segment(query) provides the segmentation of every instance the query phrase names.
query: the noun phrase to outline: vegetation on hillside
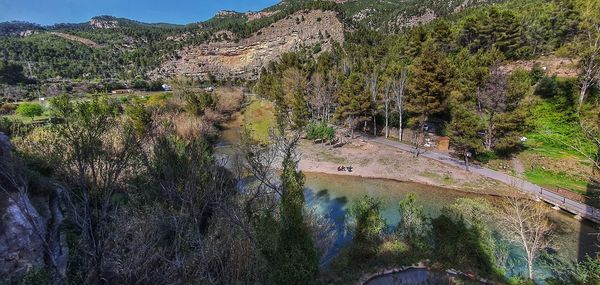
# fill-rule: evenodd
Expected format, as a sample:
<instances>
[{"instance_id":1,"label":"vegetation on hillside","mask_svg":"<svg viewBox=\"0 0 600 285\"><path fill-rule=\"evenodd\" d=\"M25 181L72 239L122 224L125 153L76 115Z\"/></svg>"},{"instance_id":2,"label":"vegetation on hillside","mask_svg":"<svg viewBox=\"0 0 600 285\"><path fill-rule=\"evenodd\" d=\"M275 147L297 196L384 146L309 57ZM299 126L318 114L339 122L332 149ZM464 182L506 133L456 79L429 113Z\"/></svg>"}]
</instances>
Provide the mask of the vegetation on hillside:
<instances>
[{"instance_id":1,"label":"vegetation on hillside","mask_svg":"<svg viewBox=\"0 0 600 285\"><path fill-rule=\"evenodd\" d=\"M343 46L321 54L315 59L309 54L302 52L284 55L280 61L264 68L255 89L258 94L276 103L278 109L286 110L292 115L306 107L315 121L324 119L321 114L331 113L325 120L348 128L350 132L359 129L377 134L392 127L409 130L410 137L403 138L415 146L417 156L428 138L427 132L449 136L455 154L464 160L471 156L484 163L495 157L509 158L520 153L528 153L542 143L544 148L557 147L581 159L587 167L586 172L576 171L562 176L575 176L557 185L550 180L544 186L564 188L588 195L587 201L593 204L598 170L597 120L598 110L596 89L591 88L582 102L577 79L558 79L549 74L539 64L532 70L517 69L507 72L504 66L514 60L535 58L543 54L570 51L573 58L594 54L594 46L578 51L572 49L587 43L585 35L596 36L583 19L589 16L577 1L563 0L552 1L528 0L524 1L511 1L464 11L445 19L438 19L429 24L413 28L400 35L389 35L361 28L348 35ZM524 175L533 182L540 182L544 175L540 165L528 165ZM298 95L287 92L288 82L300 82L307 102L298 107ZM408 80L402 80L402 74L408 74Z\"/></svg>"}]
</instances>

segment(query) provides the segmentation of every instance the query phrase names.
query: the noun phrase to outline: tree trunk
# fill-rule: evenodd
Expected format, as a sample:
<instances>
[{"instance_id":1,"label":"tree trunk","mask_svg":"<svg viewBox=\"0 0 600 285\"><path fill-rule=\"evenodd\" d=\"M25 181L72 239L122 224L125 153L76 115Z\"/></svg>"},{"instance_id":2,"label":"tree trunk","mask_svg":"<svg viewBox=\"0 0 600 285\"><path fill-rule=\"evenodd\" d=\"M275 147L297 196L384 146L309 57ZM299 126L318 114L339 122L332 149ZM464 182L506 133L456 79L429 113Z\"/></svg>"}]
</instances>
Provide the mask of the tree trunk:
<instances>
[{"instance_id":1,"label":"tree trunk","mask_svg":"<svg viewBox=\"0 0 600 285\"><path fill-rule=\"evenodd\" d=\"M402 124L402 116L400 113L399 126L399 141L402 142L403 131Z\"/></svg>"},{"instance_id":2,"label":"tree trunk","mask_svg":"<svg viewBox=\"0 0 600 285\"><path fill-rule=\"evenodd\" d=\"M534 277L533 272L533 262L532 258L528 257L528 262L527 260L528 266L528 276L530 280L533 280Z\"/></svg>"},{"instance_id":3,"label":"tree trunk","mask_svg":"<svg viewBox=\"0 0 600 285\"><path fill-rule=\"evenodd\" d=\"M376 117L374 114L373 119L373 125L374 135L376 138L377 134L377 128L376 121Z\"/></svg>"},{"instance_id":4,"label":"tree trunk","mask_svg":"<svg viewBox=\"0 0 600 285\"><path fill-rule=\"evenodd\" d=\"M388 116L389 118L388 109L388 105L390 104L386 104L385 107L385 137L388 138L389 138L389 125Z\"/></svg>"},{"instance_id":5,"label":"tree trunk","mask_svg":"<svg viewBox=\"0 0 600 285\"><path fill-rule=\"evenodd\" d=\"M582 85L580 92L578 103L578 111L580 111L585 101L590 84L587 82L583 82Z\"/></svg>"}]
</instances>

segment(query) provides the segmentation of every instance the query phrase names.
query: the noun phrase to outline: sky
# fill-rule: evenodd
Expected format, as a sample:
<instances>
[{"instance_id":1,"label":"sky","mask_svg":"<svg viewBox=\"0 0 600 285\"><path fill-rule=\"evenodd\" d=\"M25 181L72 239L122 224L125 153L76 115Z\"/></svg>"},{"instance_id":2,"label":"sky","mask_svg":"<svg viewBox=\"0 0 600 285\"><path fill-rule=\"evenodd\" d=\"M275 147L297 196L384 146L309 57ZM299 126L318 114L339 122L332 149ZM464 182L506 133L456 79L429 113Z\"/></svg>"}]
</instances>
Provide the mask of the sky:
<instances>
[{"instance_id":1,"label":"sky","mask_svg":"<svg viewBox=\"0 0 600 285\"><path fill-rule=\"evenodd\" d=\"M233 10L241 12L260 10L280 2L277 0L0 0L0 22L17 20L49 25L59 23L78 23L87 22L90 18L100 15L108 15L127 18L148 23L162 23L185 24L207 20L220 10Z\"/></svg>"}]
</instances>

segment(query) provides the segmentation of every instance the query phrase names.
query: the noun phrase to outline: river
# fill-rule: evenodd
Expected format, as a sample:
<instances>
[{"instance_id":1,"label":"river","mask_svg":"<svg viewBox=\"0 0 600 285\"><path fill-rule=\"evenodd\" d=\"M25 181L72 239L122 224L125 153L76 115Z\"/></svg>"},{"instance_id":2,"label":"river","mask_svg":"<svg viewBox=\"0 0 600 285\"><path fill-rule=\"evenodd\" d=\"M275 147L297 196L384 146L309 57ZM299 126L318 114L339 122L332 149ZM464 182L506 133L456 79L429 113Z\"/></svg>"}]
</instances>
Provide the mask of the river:
<instances>
[{"instance_id":1,"label":"river","mask_svg":"<svg viewBox=\"0 0 600 285\"><path fill-rule=\"evenodd\" d=\"M333 249L328 255L325 262L332 258L345 245L351 240L351 236L345 231L346 212L354 202L366 195L379 198L383 201L382 215L391 229L399 222L398 202L408 194L412 192L417 194L418 202L423 205L425 213L432 218L439 215L443 207L451 205L459 198L467 197L472 198L481 197L489 200L493 203L497 203L500 198L414 183L390 180L312 173L305 173L306 179L305 188L305 195L308 207L316 207L319 211L333 220L336 225L338 238ZM598 231L595 224L587 221L578 221L571 215L564 212L552 210L550 217L554 227L553 249L557 255L567 260L575 260L588 254L592 255L598 251L596 234ZM236 114L231 122L225 126L220 140L217 144L218 148L217 153L224 155L232 154L232 150L228 146L239 143L239 130L243 120L242 115ZM524 261L519 257L520 251L516 248L512 251L507 275L523 274L525 267ZM548 269L538 264L536 270L539 277L547 277L549 273Z\"/></svg>"},{"instance_id":2,"label":"river","mask_svg":"<svg viewBox=\"0 0 600 285\"><path fill-rule=\"evenodd\" d=\"M344 230L347 209L356 201L366 195L379 198L383 201L382 215L391 228L395 227L399 220L398 202L410 193L416 193L418 202L423 205L425 214L431 217L439 216L443 207L450 205L460 198L474 198L479 197L487 199L493 203L497 203L500 198L408 182L401 182L390 180L343 176L313 173L306 173L306 188L305 195L308 205L315 207L334 221L338 230L338 238L334 249L334 253L349 242L351 238ZM550 217L554 227L554 233L553 248L559 256L569 260L574 260L587 254L593 254L598 250L595 246L597 239L593 233L597 232L595 225L590 222L575 220L572 215L552 210ZM509 261L509 275L520 274L525 268L525 263L520 257L520 252L516 247L512 252ZM548 276L549 272L544 266L538 265L536 269L539 277Z\"/></svg>"}]
</instances>

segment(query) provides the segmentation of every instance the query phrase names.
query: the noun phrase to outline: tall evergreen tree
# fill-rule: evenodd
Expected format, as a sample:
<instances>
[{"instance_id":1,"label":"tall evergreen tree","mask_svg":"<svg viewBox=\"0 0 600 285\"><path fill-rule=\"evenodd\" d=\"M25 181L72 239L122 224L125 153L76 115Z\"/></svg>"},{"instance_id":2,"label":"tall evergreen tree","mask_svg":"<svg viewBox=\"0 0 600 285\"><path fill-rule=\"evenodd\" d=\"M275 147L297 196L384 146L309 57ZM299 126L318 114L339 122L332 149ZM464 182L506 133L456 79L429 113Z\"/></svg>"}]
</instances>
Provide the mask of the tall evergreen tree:
<instances>
[{"instance_id":1,"label":"tall evergreen tree","mask_svg":"<svg viewBox=\"0 0 600 285\"><path fill-rule=\"evenodd\" d=\"M306 124L306 122L310 115L305 94L308 87L308 81L303 71L300 69L293 67L283 71L283 86L286 93L286 104L291 112L292 128L297 129L302 129Z\"/></svg>"},{"instance_id":2,"label":"tall evergreen tree","mask_svg":"<svg viewBox=\"0 0 600 285\"><path fill-rule=\"evenodd\" d=\"M317 278L319 273L318 265L319 258L313 242L311 233L304 219L303 213L304 201L303 188L304 190L304 175L297 170L297 162L294 158L294 147L286 147L281 177L282 185L282 194L280 208L280 224L279 235L277 243L277 248L275 252L272 272L274 284L313 284Z\"/></svg>"},{"instance_id":3,"label":"tall evergreen tree","mask_svg":"<svg viewBox=\"0 0 600 285\"><path fill-rule=\"evenodd\" d=\"M411 68L411 76L412 80L409 81L408 88L409 93L406 101L407 107L407 111L413 115L412 125L414 126L423 124L431 116L444 111L446 107L447 85L450 79L450 66L443 54L439 52L434 45L426 44L422 53L415 61Z\"/></svg>"},{"instance_id":4,"label":"tall evergreen tree","mask_svg":"<svg viewBox=\"0 0 600 285\"><path fill-rule=\"evenodd\" d=\"M353 132L360 122L365 122L370 117L371 103L371 96L365 88L365 76L354 71L344 82L341 88L340 94L338 98L338 106L336 110L336 117L338 120L347 122L352 132Z\"/></svg>"}]
</instances>

